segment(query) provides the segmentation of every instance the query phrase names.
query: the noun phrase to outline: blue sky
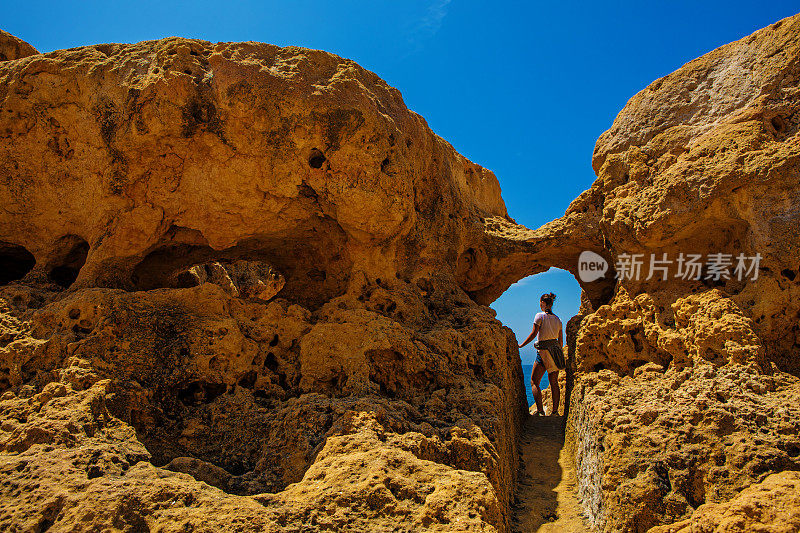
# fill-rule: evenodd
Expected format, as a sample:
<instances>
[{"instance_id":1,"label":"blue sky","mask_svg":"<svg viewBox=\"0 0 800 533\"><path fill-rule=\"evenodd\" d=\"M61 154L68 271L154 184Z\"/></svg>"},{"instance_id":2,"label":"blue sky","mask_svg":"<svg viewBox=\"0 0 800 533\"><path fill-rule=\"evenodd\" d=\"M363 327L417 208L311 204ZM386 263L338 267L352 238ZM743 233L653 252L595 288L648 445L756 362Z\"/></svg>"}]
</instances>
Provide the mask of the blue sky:
<instances>
[{"instance_id":1,"label":"blue sky","mask_svg":"<svg viewBox=\"0 0 800 533\"><path fill-rule=\"evenodd\" d=\"M175 35L217 41L251 40L322 49L351 58L400 89L408 106L425 117L434 131L452 143L460 153L497 173L510 214L518 222L533 228L562 215L571 200L591 185L594 178L590 163L594 143L631 96L651 82L696 57L800 10L796 1L722 1L488 2L460 0L408 1L359 1L225 2L200 0L191 2L21 2L5 5L1 27L45 51L104 42L133 42ZM554 311L565 321L578 311L579 289L571 275L560 271L537 275L515 285L493 305L500 319L514 330L520 340L527 335L540 293L554 291L559 297ZM523 350L523 364L531 361L536 355L530 347Z\"/></svg>"}]
</instances>

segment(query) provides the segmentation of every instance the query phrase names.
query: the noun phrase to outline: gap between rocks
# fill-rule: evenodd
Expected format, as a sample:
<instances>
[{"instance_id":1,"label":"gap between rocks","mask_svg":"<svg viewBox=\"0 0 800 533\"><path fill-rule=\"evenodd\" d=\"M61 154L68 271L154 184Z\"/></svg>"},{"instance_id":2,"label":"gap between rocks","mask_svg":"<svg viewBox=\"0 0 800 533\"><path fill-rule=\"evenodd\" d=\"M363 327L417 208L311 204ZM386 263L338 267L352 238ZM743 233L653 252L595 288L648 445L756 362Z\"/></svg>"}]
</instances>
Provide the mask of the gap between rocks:
<instances>
[{"instance_id":1,"label":"gap between rocks","mask_svg":"<svg viewBox=\"0 0 800 533\"><path fill-rule=\"evenodd\" d=\"M584 533L589 531L576 495L577 478L574 463L574 454L570 453L571 446L565 446L565 434L561 417L553 416L543 417L529 416L523 426L520 442L521 464L512 511L513 513L511 526L514 533L547 532L572 533Z\"/></svg>"}]
</instances>

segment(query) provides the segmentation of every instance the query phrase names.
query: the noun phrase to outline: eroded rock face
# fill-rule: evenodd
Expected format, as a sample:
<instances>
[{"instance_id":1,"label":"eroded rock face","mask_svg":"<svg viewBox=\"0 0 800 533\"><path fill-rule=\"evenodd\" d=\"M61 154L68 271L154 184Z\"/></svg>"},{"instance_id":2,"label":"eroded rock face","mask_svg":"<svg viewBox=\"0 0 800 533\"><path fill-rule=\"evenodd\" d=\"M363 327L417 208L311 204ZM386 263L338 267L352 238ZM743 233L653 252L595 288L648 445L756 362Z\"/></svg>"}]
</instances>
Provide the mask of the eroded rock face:
<instances>
[{"instance_id":1,"label":"eroded rock face","mask_svg":"<svg viewBox=\"0 0 800 533\"><path fill-rule=\"evenodd\" d=\"M0 61L14 60L34 55L39 53L32 45L7 32L0 30Z\"/></svg>"},{"instance_id":2,"label":"eroded rock face","mask_svg":"<svg viewBox=\"0 0 800 533\"><path fill-rule=\"evenodd\" d=\"M579 253L591 250L610 262L609 275L596 282L581 282L584 294L581 314L570 321L567 333L571 364L565 383L572 392L568 441L574 443L581 497L592 526L605 531L638 531L699 515L694 511L705 504L726 505L738 492L774 473L800 468L796 402L800 389L800 304L800 243L795 229L800 219L798 188L800 148L797 135L800 122L800 17L794 16L712 52L653 83L632 98L597 144L591 161L598 177L592 187L574 200L562 218L529 231L501 218L485 219L487 240L471 250L460 271L461 283L478 302L493 299L519 277L542 270L542 264L563 268L578 276ZM731 276L716 279L706 266L699 279L678 277L677 259L699 253L704 264L713 253L729 254ZM638 279L617 279L619 258L641 253L642 272ZM747 259L760 255L758 267L740 276L734 271L739 253ZM672 259L665 277L657 271L647 280L651 256Z\"/></svg>"},{"instance_id":3,"label":"eroded rock face","mask_svg":"<svg viewBox=\"0 0 800 533\"><path fill-rule=\"evenodd\" d=\"M726 531L763 521L764 525L783 532L786 498L768 496L778 473L800 469L800 413L797 408L800 385L798 278L800 251L796 229L800 216L798 209L800 84L800 17L792 17L712 52L661 78L633 97L597 143L592 163L599 179L571 205L563 218L532 233L539 236L551 229L585 236L587 228L595 228L600 254L613 260L623 254L644 254L641 278L618 281L608 302L589 301L570 340L576 372L569 419L582 499L593 526L603 531L640 531L677 521L681 524L660 530ZM676 279L678 255L730 253L734 269L737 255L762 256L756 272L716 280L706 268L699 279ZM647 281L650 254L673 259L666 281L659 272ZM758 517L742 515L742 507L756 501L764 510Z\"/></svg>"},{"instance_id":4,"label":"eroded rock face","mask_svg":"<svg viewBox=\"0 0 800 533\"><path fill-rule=\"evenodd\" d=\"M701 506L690 519L667 526L662 526L652 529L654 533L712 532L723 533L738 531L752 531L768 527L772 531L789 533L800 529L800 498L800 473L792 471L769 475L763 482L748 487L732 500L723 504L706 504ZM763 502L770 502L766 507Z\"/></svg>"},{"instance_id":5,"label":"eroded rock face","mask_svg":"<svg viewBox=\"0 0 800 533\"><path fill-rule=\"evenodd\" d=\"M5 267L0 292L0 355L2 490L0 525L28 530L84 528L231 529L235 523L268 530L507 530L509 501L517 468L517 430L526 408L516 341L490 309L476 303L459 283L458 260L485 239L483 219L508 219L494 175L460 156L404 105L398 91L350 61L323 52L255 43L218 43L173 38L129 45L96 45L0 62L0 197L0 263Z\"/></svg>"},{"instance_id":6,"label":"eroded rock face","mask_svg":"<svg viewBox=\"0 0 800 533\"><path fill-rule=\"evenodd\" d=\"M352 272L362 271L376 277L410 276L447 260L454 262L482 233L481 218L507 215L493 174L466 160L430 131L423 119L406 108L398 91L352 62L324 52L254 43L212 43L175 38L129 45L98 45L38 55L1 65L3 150L0 154L0 191L6 203L0 241L23 247L37 260L27 281L52 279L54 269L79 267L69 284L140 289L168 287L176 274L197 264L215 261L263 260L286 276L286 295L313 308L346 291Z\"/></svg>"},{"instance_id":7,"label":"eroded rock face","mask_svg":"<svg viewBox=\"0 0 800 533\"><path fill-rule=\"evenodd\" d=\"M648 363L637 368L633 376L622 376L610 370L585 374L577 383L573 400L574 431L577 437L576 459L582 479L579 492L598 529L644 531L651 527L682 519L706 502L723 503L734 497L743 489L763 479L771 473L797 469L800 464L800 410L797 405L800 392L796 378L787 374L764 375L753 366L729 365L719 367L706 363L678 370Z\"/></svg>"},{"instance_id":8,"label":"eroded rock face","mask_svg":"<svg viewBox=\"0 0 800 533\"><path fill-rule=\"evenodd\" d=\"M583 283L583 309L568 325L568 442L574 445L579 494L592 527L604 531L705 530L763 521L781 528L792 505L792 471L800 469L800 359L798 214L800 17L791 17L695 60L634 96L596 146L592 163L599 179L558 219L534 231L517 225L506 215L495 176L458 155L403 104L398 92L351 62L322 52L252 43L210 43L175 38L129 45L99 45L0 62L1 133L0 191L8 207L0 215L0 263L5 267L0 299L2 445L7 501L0 520L29 528L90 522L100 528L143 525L175 531L201 522L211 528L236 518L266 529L399 529L506 530L517 456L516 432L526 408L516 341L485 306L519 278L557 266L577 274L579 252L591 250L613 263L606 279ZM615 279L614 261L622 254L718 254L761 256L756 277L677 279L674 264L666 279ZM761 507L758 519L746 511L753 501Z\"/></svg>"}]
</instances>

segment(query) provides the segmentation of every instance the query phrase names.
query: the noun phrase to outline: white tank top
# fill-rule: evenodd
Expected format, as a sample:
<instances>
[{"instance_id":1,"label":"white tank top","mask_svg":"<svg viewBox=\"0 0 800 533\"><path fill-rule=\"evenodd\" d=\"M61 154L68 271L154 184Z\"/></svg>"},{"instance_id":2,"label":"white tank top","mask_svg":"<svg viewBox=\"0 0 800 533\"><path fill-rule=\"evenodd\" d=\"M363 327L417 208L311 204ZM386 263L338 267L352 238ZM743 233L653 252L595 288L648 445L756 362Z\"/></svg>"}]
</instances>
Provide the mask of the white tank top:
<instances>
[{"instance_id":1,"label":"white tank top","mask_svg":"<svg viewBox=\"0 0 800 533\"><path fill-rule=\"evenodd\" d=\"M554 339L558 340L562 327L562 321L554 314L549 314L544 312L540 312L535 315L534 323L540 325L540 329L538 333L538 339L543 340Z\"/></svg>"}]
</instances>

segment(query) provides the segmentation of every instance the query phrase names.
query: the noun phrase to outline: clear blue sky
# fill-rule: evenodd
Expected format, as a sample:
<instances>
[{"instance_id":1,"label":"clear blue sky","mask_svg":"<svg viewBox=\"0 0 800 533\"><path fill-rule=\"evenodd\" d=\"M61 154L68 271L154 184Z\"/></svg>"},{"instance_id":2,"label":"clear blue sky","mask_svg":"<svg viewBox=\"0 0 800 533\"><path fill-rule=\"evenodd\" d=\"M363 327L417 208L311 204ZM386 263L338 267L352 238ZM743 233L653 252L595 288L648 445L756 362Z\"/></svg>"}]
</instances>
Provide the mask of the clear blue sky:
<instances>
[{"instance_id":1,"label":"clear blue sky","mask_svg":"<svg viewBox=\"0 0 800 533\"><path fill-rule=\"evenodd\" d=\"M573 2L431 0L427 1L212 1L199 0L190 2L7 2L0 26L44 51L105 42L133 42L175 35L216 41L250 40L323 49L352 59L378 74L402 92L407 106L424 116L434 130L468 158L496 172L510 213L518 222L533 228L562 215L571 200L591 185L594 176L589 162L595 141L635 92L694 58L800 10L797 1L641 1ZM578 283L562 271L534 276L512 287L493 305L500 319L514 330L520 340L526 336L541 293L552 290L559 296L555 310L565 321L578 311ZM531 347L523 350L523 363L530 362L535 355Z\"/></svg>"}]
</instances>

